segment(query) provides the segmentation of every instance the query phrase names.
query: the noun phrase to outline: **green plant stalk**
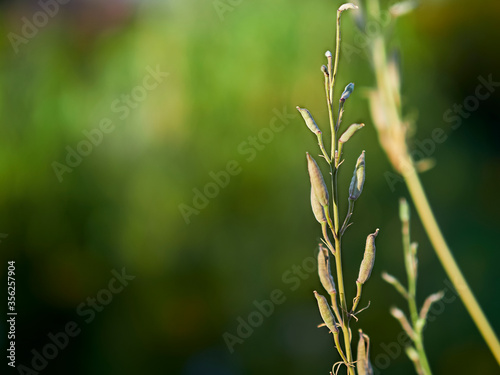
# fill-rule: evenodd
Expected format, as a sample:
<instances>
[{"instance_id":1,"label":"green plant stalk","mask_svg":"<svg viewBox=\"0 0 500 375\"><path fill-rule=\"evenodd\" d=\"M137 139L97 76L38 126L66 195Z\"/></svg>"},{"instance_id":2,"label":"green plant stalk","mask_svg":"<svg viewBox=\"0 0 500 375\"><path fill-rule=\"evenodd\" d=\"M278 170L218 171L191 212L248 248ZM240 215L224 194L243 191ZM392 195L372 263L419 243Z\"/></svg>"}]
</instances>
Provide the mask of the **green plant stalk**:
<instances>
[{"instance_id":1,"label":"green plant stalk","mask_svg":"<svg viewBox=\"0 0 500 375\"><path fill-rule=\"evenodd\" d=\"M459 268L443 236L435 218L416 170L411 162L411 158L406 148L401 161L407 160L402 174L421 220L438 257L442 265L470 315L500 366L500 343L497 337ZM384 95L385 103L387 104L386 115L391 126L398 126L402 123L397 105L390 91L389 78L387 70L387 60L384 41L382 35L375 36L372 52L377 83ZM379 13L378 0L372 0L368 3L373 15Z\"/></svg>"},{"instance_id":2,"label":"green plant stalk","mask_svg":"<svg viewBox=\"0 0 500 375\"><path fill-rule=\"evenodd\" d=\"M424 375L433 375L424 349L422 330L418 322L419 318L419 314L416 301L416 289L417 275L414 268L413 262L415 262L415 258L411 250L409 221L404 221L402 224L402 231L405 265L408 283L408 304L410 312L410 316L415 334L412 338L419 357L419 364Z\"/></svg>"},{"instance_id":3,"label":"green plant stalk","mask_svg":"<svg viewBox=\"0 0 500 375\"><path fill-rule=\"evenodd\" d=\"M335 153L337 145L336 127L334 121L333 92L338 65L340 46L340 14L337 12L336 35L336 46L333 72L329 71L330 77L330 88L328 98L328 108L332 140L331 146L330 169L332 185L332 191L333 213L334 219L333 228L330 224L330 228L334 235L335 245L335 261L337 276L337 280L342 319L341 327L343 334L345 350L347 371L349 375L355 375L354 368L350 366L353 361L350 338L349 327L349 319L344 315L348 312L345 294L345 290L343 276L341 242L340 236L337 185L337 179L338 165L333 170L331 161L335 160Z\"/></svg>"},{"instance_id":4,"label":"green plant stalk","mask_svg":"<svg viewBox=\"0 0 500 375\"><path fill-rule=\"evenodd\" d=\"M407 185L418 213L431 242L447 274L480 332L485 340L497 361L500 365L500 344L491 326L483 312L454 258L441 232L428 201L415 168L411 167L403 176Z\"/></svg>"}]
</instances>

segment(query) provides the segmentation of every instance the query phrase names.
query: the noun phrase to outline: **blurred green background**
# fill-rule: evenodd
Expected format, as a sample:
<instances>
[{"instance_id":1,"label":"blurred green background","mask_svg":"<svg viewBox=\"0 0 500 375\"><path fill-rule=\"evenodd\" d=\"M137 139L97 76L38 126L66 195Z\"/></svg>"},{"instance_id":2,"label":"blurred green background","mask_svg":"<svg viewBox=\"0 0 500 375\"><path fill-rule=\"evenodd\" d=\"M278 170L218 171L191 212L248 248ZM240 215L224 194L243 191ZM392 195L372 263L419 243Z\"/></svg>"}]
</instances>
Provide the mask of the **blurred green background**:
<instances>
[{"instance_id":1,"label":"blurred green background","mask_svg":"<svg viewBox=\"0 0 500 375\"><path fill-rule=\"evenodd\" d=\"M321 321L312 292L321 286L307 258L314 257L320 231L309 208L309 182L306 174L305 151L318 155L315 140L294 110L296 105L308 107L323 127L327 122L321 71L325 50L333 48L334 16L340 2L284 0L72 1L60 6L52 17L36 19L35 31L26 26L42 8L36 1L2 1L0 52L0 234L1 281L6 285L7 260L15 260L17 285L16 363L32 368L33 349L41 353L50 340L47 334L60 332L73 320L81 330L39 373L52 374L327 374L338 358L327 330L315 328ZM442 128L449 137L430 154L437 165L421 176L439 223L463 271L495 330L500 333L498 286L498 252L499 94L495 91L453 129L442 114L474 93L481 76L499 82L500 2L492 0L482 2L424 0L418 9L396 22L391 45L400 52L405 112L418 123L414 139L424 142L435 128ZM376 268L364 291L363 305L372 302L352 329L362 328L372 339L372 359L384 374L414 373L410 361L392 345L402 329L387 311L392 304L405 308L403 299L379 277L383 269L404 280L403 260L397 206L399 197L408 195L402 182L390 188L384 176L392 169L381 150L369 116L365 92L375 83L365 48L366 35L357 29L353 17L343 17L343 42L355 52L341 55L338 90L353 81L357 88L346 106L344 124L363 122L368 125L348 144L339 184L343 211L346 207L346 194L355 160L363 148L367 154L367 183L344 241L345 279L352 297L366 236L378 227ZM498 374L498 367L459 299L446 303L425 330L425 344L434 374ZM447 288L447 279L415 214L411 226L413 240L419 242L419 304L430 293ZM278 288L286 299L246 338L229 349L222 334L236 335L240 318L245 319ZM124 268L134 279L90 320L77 308L89 298L106 298L109 281ZM98 129L103 119L111 120L111 131L102 135L75 167L57 176L53 162L66 164L68 149L76 150L89 132ZM194 190L207 188L212 197L185 221L180 208L193 207ZM224 170L232 159L239 166L224 188L214 188L212 175ZM154 89L143 89L143 82L153 69L166 73ZM8 346L5 320L0 340L4 354ZM300 278L290 279L292 273L305 264ZM8 373L19 373L3 361ZM30 37L21 40L23 26Z\"/></svg>"}]
</instances>

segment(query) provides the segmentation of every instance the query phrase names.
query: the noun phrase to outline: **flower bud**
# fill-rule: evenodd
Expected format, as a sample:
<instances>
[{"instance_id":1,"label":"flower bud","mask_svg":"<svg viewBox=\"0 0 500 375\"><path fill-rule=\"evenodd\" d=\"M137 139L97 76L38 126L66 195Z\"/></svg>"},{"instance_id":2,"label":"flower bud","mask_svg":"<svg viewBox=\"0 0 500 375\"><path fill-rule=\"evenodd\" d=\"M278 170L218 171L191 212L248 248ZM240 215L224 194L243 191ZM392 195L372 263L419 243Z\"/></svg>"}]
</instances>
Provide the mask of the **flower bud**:
<instances>
[{"instance_id":1,"label":"flower bud","mask_svg":"<svg viewBox=\"0 0 500 375\"><path fill-rule=\"evenodd\" d=\"M322 65L321 68L321 70L326 78L330 77L329 76L328 69L326 65Z\"/></svg>"},{"instance_id":2,"label":"flower bud","mask_svg":"<svg viewBox=\"0 0 500 375\"><path fill-rule=\"evenodd\" d=\"M318 272L321 283L325 290L330 294L336 293L336 289L334 281L331 273L329 257L328 251L320 244L319 248L318 259Z\"/></svg>"},{"instance_id":3,"label":"flower bud","mask_svg":"<svg viewBox=\"0 0 500 375\"><path fill-rule=\"evenodd\" d=\"M311 185L311 202L312 210L316 219L320 224L322 223L326 223L327 221L325 214L324 209L319 202L315 194L314 190Z\"/></svg>"},{"instance_id":4,"label":"flower bud","mask_svg":"<svg viewBox=\"0 0 500 375\"><path fill-rule=\"evenodd\" d=\"M354 83L349 83L345 88L341 96L340 101L344 101L349 98L349 97L352 93L354 89Z\"/></svg>"},{"instance_id":5,"label":"flower bud","mask_svg":"<svg viewBox=\"0 0 500 375\"><path fill-rule=\"evenodd\" d=\"M332 73L333 65L333 56L331 52L329 50L325 52L325 57L327 58L328 68L328 72Z\"/></svg>"},{"instance_id":6,"label":"flower bud","mask_svg":"<svg viewBox=\"0 0 500 375\"><path fill-rule=\"evenodd\" d=\"M297 109L301 114L308 128L315 134L321 134L321 131L315 122L312 116L308 110L304 108L301 108L297 106Z\"/></svg>"},{"instance_id":7,"label":"flower bud","mask_svg":"<svg viewBox=\"0 0 500 375\"><path fill-rule=\"evenodd\" d=\"M323 207L328 205L328 201L329 197L327 188L324 180L320 170L315 160L307 153L306 153L308 164L308 170L310 178L311 185L313 189L318 201Z\"/></svg>"},{"instance_id":8,"label":"flower bud","mask_svg":"<svg viewBox=\"0 0 500 375\"><path fill-rule=\"evenodd\" d=\"M357 283L363 284L367 281L371 274L374 265L376 248L375 245L375 239L378 235L379 229L377 229L374 233L367 236L364 255L360 268Z\"/></svg>"},{"instance_id":9,"label":"flower bud","mask_svg":"<svg viewBox=\"0 0 500 375\"><path fill-rule=\"evenodd\" d=\"M325 297L319 294L315 291L314 290L314 294L317 300L320 313L321 316L325 324L330 330L333 334L333 332L338 333L338 329L335 322L334 316L327 301Z\"/></svg>"},{"instance_id":10,"label":"flower bud","mask_svg":"<svg viewBox=\"0 0 500 375\"><path fill-rule=\"evenodd\" d=\"M362 191L364 183L365 177L365 151L363 151L359 157L357 161L356 165L350 185L349 192L349 199L353 201L358 199Z\"/></svg>"}]
</instances>

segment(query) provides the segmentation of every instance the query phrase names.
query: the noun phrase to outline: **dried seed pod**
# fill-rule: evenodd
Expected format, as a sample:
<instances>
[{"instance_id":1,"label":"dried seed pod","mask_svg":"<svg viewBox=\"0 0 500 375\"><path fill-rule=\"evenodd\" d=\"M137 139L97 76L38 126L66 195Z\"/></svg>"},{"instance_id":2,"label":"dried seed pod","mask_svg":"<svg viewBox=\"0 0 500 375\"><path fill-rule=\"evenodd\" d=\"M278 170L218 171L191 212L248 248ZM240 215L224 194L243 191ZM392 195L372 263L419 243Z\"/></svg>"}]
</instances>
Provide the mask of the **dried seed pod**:
<instances>
[{"instance_id":1,"label":"dried seed pod","mask_svg":"<svg viewBox=\"0 0 500 375\"><path fill-rule=\"evenodd\" d=\"M314 120L311 114L307 109L303 108L297 107L295 108L299 111L303 118L308 128L316 135L321 134L321 131Z\"/></svg>"},{"instance_id":2,"label":"dried seed pod","mask_svg":"<svg viewBox=\"0 0 500 375\"><path fill-rule=\"evenodd\" d=\"M314 294L317 300L320 313L323 320L325 324L330 330L333 333L338 333L338 329L336 325L334 316L327 301L325 297L315 291L314 290Z\"/></svg>"},{"instance_id":3,"label":"dried seed pod","mask_svg":"<svg viewBox=\"0 0 500 375\"><path fill-rule=\"evenodd\" d=\"M315 160L307 153L306 153L308 164L308 170L310 178L311 185L314 191L319 202L323 207L328 205L328 201L329 197L327 188L321 172Z\"/></svg>"},{"instance_id":4,"label":"dried seed pod","mask_svg":"<svg viewBox=\"0 0 500 375\"><path fill-rule=\"evenodd\" d=\"M313 187L311 185L311 204L312 210L316 219L320 224L322 223L326 223L327 221L325 214L324 209L319 202L314 191Z\"/></svg>"},{"instance_id":5,"label":"dried seed pod","mask_svg":"<svg viewBox=\"0 0 500 375\"><path fill-rule=\"evenodd\" d=\"M375 245L375 239L380 231L377 228L375 232L367 236L364 255L360 268L357 283L363 284L367 281L371 274L374 265L376 248Z\"/></svg>"},{"instance_id":6,"label":"dried seed pod","mask_svg":"<svg viewBox=\"0 0 500 375\"><path fill-rule=\"evenodd\" d=\"M363 151L357 160L356 166L353 175L350 185L349 192L349 199L353 201L358 199L362 191L365 179L365 151Z\"/></svg>"},{"instance_id":7,"label":"dried seed pod","mask_svg":"<svg viewBox=\"0 0 500 375\"><path fill-rule=\"evenodd\" d=\"M318 272L321 283L324 288L328 294L332 294L336 293L336 288L331 272L329 257L328 251L320 243L319 247L318 260Z\"/></svg>"},{"instance_id":8,"label":"dried seed pod","mask_svg":"<svg viewBox=\"0 0 500 375\"><path fill-rule=\"evenodd\" d=\"M340 101L345 102L345 100L349 98L349 97L352 93L354 89L354 83L349 83L345 88L341 96Z\"/></svg>"}]
</instances>

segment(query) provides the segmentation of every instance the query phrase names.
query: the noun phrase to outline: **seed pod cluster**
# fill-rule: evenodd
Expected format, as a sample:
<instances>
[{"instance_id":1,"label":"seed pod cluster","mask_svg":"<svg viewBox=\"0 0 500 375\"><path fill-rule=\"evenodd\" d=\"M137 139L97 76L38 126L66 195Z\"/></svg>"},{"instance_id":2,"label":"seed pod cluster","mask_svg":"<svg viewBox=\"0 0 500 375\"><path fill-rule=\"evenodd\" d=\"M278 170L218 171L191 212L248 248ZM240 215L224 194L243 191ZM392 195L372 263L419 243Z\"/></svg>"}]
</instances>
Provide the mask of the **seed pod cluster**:
<instances>
[{"instance_id":1,"label":"seed pod cluster","mask_svg":"<svg viewBox=\"0 0 500 375\"><path fill-rule=\"evenodd\" d=\"M370 276L373 269L375 258L376 247L375 246L375 239L380 231L377 228L375 232L367 236L364 255L360 268L357 283L363 284L367 281Z\"/></svg>"}]
</instances>

